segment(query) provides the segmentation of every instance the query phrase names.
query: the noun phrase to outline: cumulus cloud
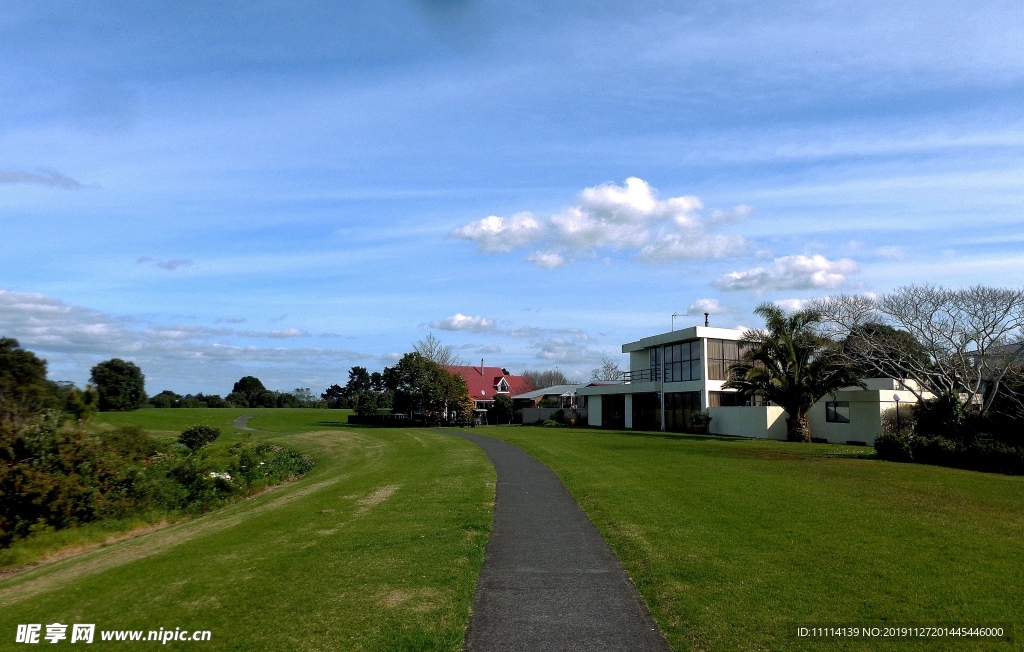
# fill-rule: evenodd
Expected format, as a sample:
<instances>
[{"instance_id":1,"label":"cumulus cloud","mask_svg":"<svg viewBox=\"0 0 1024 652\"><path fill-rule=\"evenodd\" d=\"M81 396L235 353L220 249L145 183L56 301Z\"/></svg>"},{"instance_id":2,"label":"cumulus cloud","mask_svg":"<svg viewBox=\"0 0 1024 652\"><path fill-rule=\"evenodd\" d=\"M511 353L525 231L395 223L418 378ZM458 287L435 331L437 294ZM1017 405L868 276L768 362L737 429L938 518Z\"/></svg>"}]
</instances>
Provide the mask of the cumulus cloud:
<instances>
[{"instance_id":1,"label":"cumulus cloud","mask_svg":"<svg viewBox=\"0 0 1024 652\"><path fill-rule=\"evenodd\" d=\"M564 257L556 252L535 252L525 260L545 269L552 269L564 265L565 261Z\"/></svg>"},{"instance_id":2,"label":"cumulus cloud","mask_svg":"<svg viewBox=\"0 0 1024 652\"><path fill-rule=\"evenodd\" d=\"M77 189L83 187L80 182L53 169L40 169L35 172L11 171L0 171L0 183L13 184L28 183L66 189Z\"/></svg>"},{"instance_id":3,"label":"cumulus cloud","mask_svg":"<svg viewBox=\"0 0 1024 652\"><path fill-rule=\"evenodd\" d=\"M430 322L430 327L449 331L488 332L496 330L496 322L492 319L481 316L471 316L460 313L454 315L439 321Z\"/></svg>"},{"instance_id":4,"label":"cumulus cloud","mask_svg":"<svg viewBox=\"0 0 1024 652\"><path fill-rule=\"evenodd\" d=\"M754 210L748 206L739 206L730 211L713 210L708 218L702 216L704 205L698 197L688 195L659 199L655 190L643 179L630 176L622 186L610 183L584 189L578 196L576 204L544 220L539 220L529 213L519 213L508 219L490 216L451 230L450 236L477 242L480 252L505 252L541 241L546 248L532 252L526 260L546 269L559 267L572 258L595 257L598 251L630 251L638 258L650 262L675 259L698 260L727 257L744 251L750 245L742 236L713 234L711 230L722 224L749 216Z\"/></svg>"},{"instance_id":5,"label":"cumulus cloud","mask_svg":"<svg viewBox=\"0 0 1024 652\"><path fill-rule=\"evenodd\" d=\"M541 238L543 228L540 222L527 212L518 213L507 219L499 216L489 216L477 221L452 230L449 235L453 237L477 242L479 251L487 253L498 253L507 252Z\"/></svg>"},{"instance_id":6,"label":"cumulus cloud","mask_svg":"<svg viewBox=\"0 0 1024 652\"><path fill-rule=\"evenodd\" d=\"M796 312L804 309L811 303L812 299L783 299L781 300L777 300L772 303L787 312Z\"/></svg>"},{"instance_id":7,"label":"cumulus cloud","mask_svg":"<svg viewBox=\"0 0 1024 652\"><path fill-rule=\"evenodd\" d=\"M834 289L842 287L846 282L847 276L858 272L859 268L856 262L850 259L830 260L818 254L812 256L794 255L775 258L767 267L758 267L721 276L713 282L714 286L724 291L734 291L749 290L760 292L775 290Z\"/></svg>"},{"instance_id":8,"label":"cumulus cloud","mask_svg":"<svg viewBox=\"0 0 1024 652\"><path fill-rule=\"evenodd\" d=\"M707 312L710 315L715 315L726 314L734 312L734 308L727 306L723 306L717 299L709 298L703 298L697 300L688 307L687 312L688 315L702 315Z\"/></svg>"}]
</instances>

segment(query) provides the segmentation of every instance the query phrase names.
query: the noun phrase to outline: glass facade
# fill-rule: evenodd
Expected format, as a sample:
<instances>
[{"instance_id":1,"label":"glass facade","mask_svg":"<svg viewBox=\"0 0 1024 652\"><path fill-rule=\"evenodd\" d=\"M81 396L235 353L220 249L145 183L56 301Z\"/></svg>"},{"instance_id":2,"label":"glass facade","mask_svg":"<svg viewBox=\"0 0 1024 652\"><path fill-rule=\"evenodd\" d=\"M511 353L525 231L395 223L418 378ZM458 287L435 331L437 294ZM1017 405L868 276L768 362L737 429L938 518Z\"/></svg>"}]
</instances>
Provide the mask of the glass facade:
<instances>
[{"instance_id":1,"label":"glass facade","mask_svg":"<svg viewBox=\"0 0 1024 652\"><path fill-rule=\"evenodd\" d=\"M632 421L634 429L643 430L660 430L661 426L661 421L660 398L659 393L639 393L633 394L632 403Z\"/></svg>"},{"instance_id":2,"label":"glass facade","mask_svg":"<svg viewBox=\"0 0 1024 652\"><path fill-rule=\"evenodd\" d=\"M692 429L692 414L700 410L700 392L671 392L665 394L665 409L666 429L680 431Z\"/></svg>"},{"instance_id":3,"label":"glass facade","mask_svg":"<svg viewBox=\"0 0 1024 652\"><path fill-rule=\"evenodd\" d=\"M700 380L702 376L701 369L701 341L696 341L675 344L665 347L665 382L677 382L695 380Z\"/></svg>"},{"instance_id":4,"label":"glass facade","mask_svg":"<svg viewBox=\"0 0 1024 652\"><path fill-rule=\"evenodd\" d=\"M730 367L735 363L739 362L744 351L743 345L739 342L731 340L713 339L708 339L708 377L712 380L728 380Z\"/></svg>"}]
</instances>

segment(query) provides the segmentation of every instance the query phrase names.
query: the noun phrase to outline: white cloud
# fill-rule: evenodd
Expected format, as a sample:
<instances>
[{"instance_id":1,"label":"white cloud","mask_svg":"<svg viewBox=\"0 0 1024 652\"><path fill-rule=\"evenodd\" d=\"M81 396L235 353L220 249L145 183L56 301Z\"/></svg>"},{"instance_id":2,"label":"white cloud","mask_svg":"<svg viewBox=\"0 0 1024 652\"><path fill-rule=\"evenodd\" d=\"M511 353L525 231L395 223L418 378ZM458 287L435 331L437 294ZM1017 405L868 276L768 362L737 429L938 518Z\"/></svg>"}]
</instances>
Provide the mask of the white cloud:
<instances>
[{"instance_id":1,"label":"white cloud","mask_svg":"<svg viewBox=\"0 0 1024 652\"><path fill-rule=\"evenodd\" d=\"M713 315L727 314L735 311L732 307L721 305L717 299L709 298L703 298L697 300L688 307L687 312L688 315L702 315L706 313Z\"/></svg>"},{"instance_id":2,"label":"white cloud","mask_svg":"<svg viewBox=\"0 0 1024 652\"><path fill-rule=\"evenodd\" d=\"M431 322L430 327L450 331L459 331L482 332L494 331L496 327L496 322L492 319L481 316L470 316L459 313L439 321Z\"/></svg>"},{"instance_id":3,"label":"white cloud","mask_svg":"<svg viewBox=\"0 0 1024 652\"><path fill-rule=\"evenodd\" d=\"M783 299L779 300L773 301L774 304L786 312L796 312L802 310L807 307L812 300L810 299Z\"/></svg>"},{"instance_id":4,"label":"white cloud","mask_svg":"<svg viewBox=\"0 0 1024 652\"><path fill-rule=\"evenodd\" d=\"M563 256L556 252L535 252L528 257L527 261L535 264L545 269L552 269L564 265L565 261Z\"/></svg>"},{"instance_id":5,"label":"white cloud","mask_svg":"<svg viewBox=\"0 0 1024 652\"><path fill-rule=\"evenodd\" d=\"M477 242L479 251L489 253L500 253L507 252L541 238L543 227L529 212L520 212L507 219L499 216L490 216L454 229L448 234L453 237Z\"/></svg>"},{"instance_id":6,"label":"white cloud","mask_svg":"<svg viewBox=\"0 0 1024 652\"><path fill-rule=\"evenodd\" d=\"M859 268L856 262L850 259L829 260L818 253L812 256L794 255L775 258L768 267L758 267L721 276L713 282L714 286L724 291L752 290L758 292L774 290L833 289L841 288L846 283L847 275L857 273Z\"/></svg>"},{"instance_id":7,"label":"white cloud","mask_svg":"<svg viewBox=\"0 0 1024 652\"><path fill-rule=\"evenodd\" d=\"M198 325L159 325L69 304L42 294L23 293L0 289L0 334L18 339L23 347L38 352L52 363L82 379L87 378L89 366L103 358L120 357L136 360L145 369L152 366L173 370L172 375L187 378L195 377L197 364L269 364L279 366L302 362L305 367L312 360L362 360L371 356L349 350L307 347L299 348L273 348L237 345L231 341L236 337L279 338L307 337L308 333L294 327L270 332L238 331L227 328L211 328Z\"/></svg>"},{"instance_id":8,"label":"white cloud","mask_svg":"<svg viewBox=\"0 0 1024 652\"><path fill-rule=\"evenodd\" d=\"M450 236L476 241L481 252L504 252L539 241L546 243L546 248L532 253L526 260L546 269L557 268L573 258L596 257L599 250L631 251L640 259L650 262L674 259L701 260L731 256L747 249L749 245L741 235L713 235L710 230L722 224L749 216L754 210L748 206L739 206L730 211L713 210L709 219L702 218L703 203L698 197L685 195L660 200L647 182L637 177L629 177L622 186L610 183L584 189L579 195L576 204L540 222L531 213L520 213L508 220L494 215L452 230Z\"/></svg>"}]
</instances>

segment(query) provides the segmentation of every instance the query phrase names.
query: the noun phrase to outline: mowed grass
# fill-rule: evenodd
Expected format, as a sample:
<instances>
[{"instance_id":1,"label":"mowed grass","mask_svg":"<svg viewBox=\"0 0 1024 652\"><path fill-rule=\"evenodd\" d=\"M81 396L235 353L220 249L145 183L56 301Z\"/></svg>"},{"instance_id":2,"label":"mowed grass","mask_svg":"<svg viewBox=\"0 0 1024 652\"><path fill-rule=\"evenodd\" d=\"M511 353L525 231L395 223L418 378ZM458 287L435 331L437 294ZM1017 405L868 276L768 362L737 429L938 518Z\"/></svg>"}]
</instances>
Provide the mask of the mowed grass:
<instances>
[{"instance_id":1,"label":"mowed grass","mask_svg":"<svg viewBox=\"0 0 1024 652\"><path fill-rule=\"evenodd\" d=\"M682 435L495 426L478 432L519 445L554 470L605 536L626 567L674 650L784 650L1021 649L1024 618L1024 478L874 460L871 449ZM888 624L909 626L999 623L1015 625L1018 642L895 641L833 640L812 643L792 636L796 623L824 625Z\"/></svg>"},{"instance_id":2,"label":"mowed grass","mask_svg":"<svg viewBox=\"0 0 1024 652\"><path fill-rule=\"evenodd\" d=\"M295 448L316 458L317 466L304 477L218 511L52 563L0 580L0 649L20 649L13 637L17 623L95 623L98 630L179 628L212 631L212 641L194 644L212 650L458 650L461 645L491 523L494 473L482 451L464 440L428 430L351 429L340 425L342 413L332 410L142 410L101 417L112 424L135 423L164 434L199 421L224 428L224 444L248 436L229 428L237 414L254 413L252 438Z\"/></svg>"}]
</instances>

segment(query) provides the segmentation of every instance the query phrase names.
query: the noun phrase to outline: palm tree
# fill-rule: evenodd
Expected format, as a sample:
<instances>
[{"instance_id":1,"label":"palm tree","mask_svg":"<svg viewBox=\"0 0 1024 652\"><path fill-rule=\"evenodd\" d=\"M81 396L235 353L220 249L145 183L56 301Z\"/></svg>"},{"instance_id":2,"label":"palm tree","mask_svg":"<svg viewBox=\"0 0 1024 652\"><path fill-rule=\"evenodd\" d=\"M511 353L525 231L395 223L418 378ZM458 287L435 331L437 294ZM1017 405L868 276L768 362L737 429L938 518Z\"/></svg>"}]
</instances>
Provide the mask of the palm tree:
<instances>
[{"instance_id":1,"label":"palm tree","mask_svg":"<svg viewBox=\"0 0 1024 652\"><path fill-rule=\"evenodd\" d=\"M811 308L788 314L771 303L762 303L754 311L766 321L766 329L748 331L743 338L747 350L741 362L732 366L729 379L723 386L739 390L744 396L759 396L785 409L787 413L787 436L790 441L811 442L811 435L806 414L813 404L823 397L845 387L854 386L865 387L858 377L855 370L843 363L837 344L816 332L814 327L821 321L821 314Z\"/></svg>"}]
</instances>

